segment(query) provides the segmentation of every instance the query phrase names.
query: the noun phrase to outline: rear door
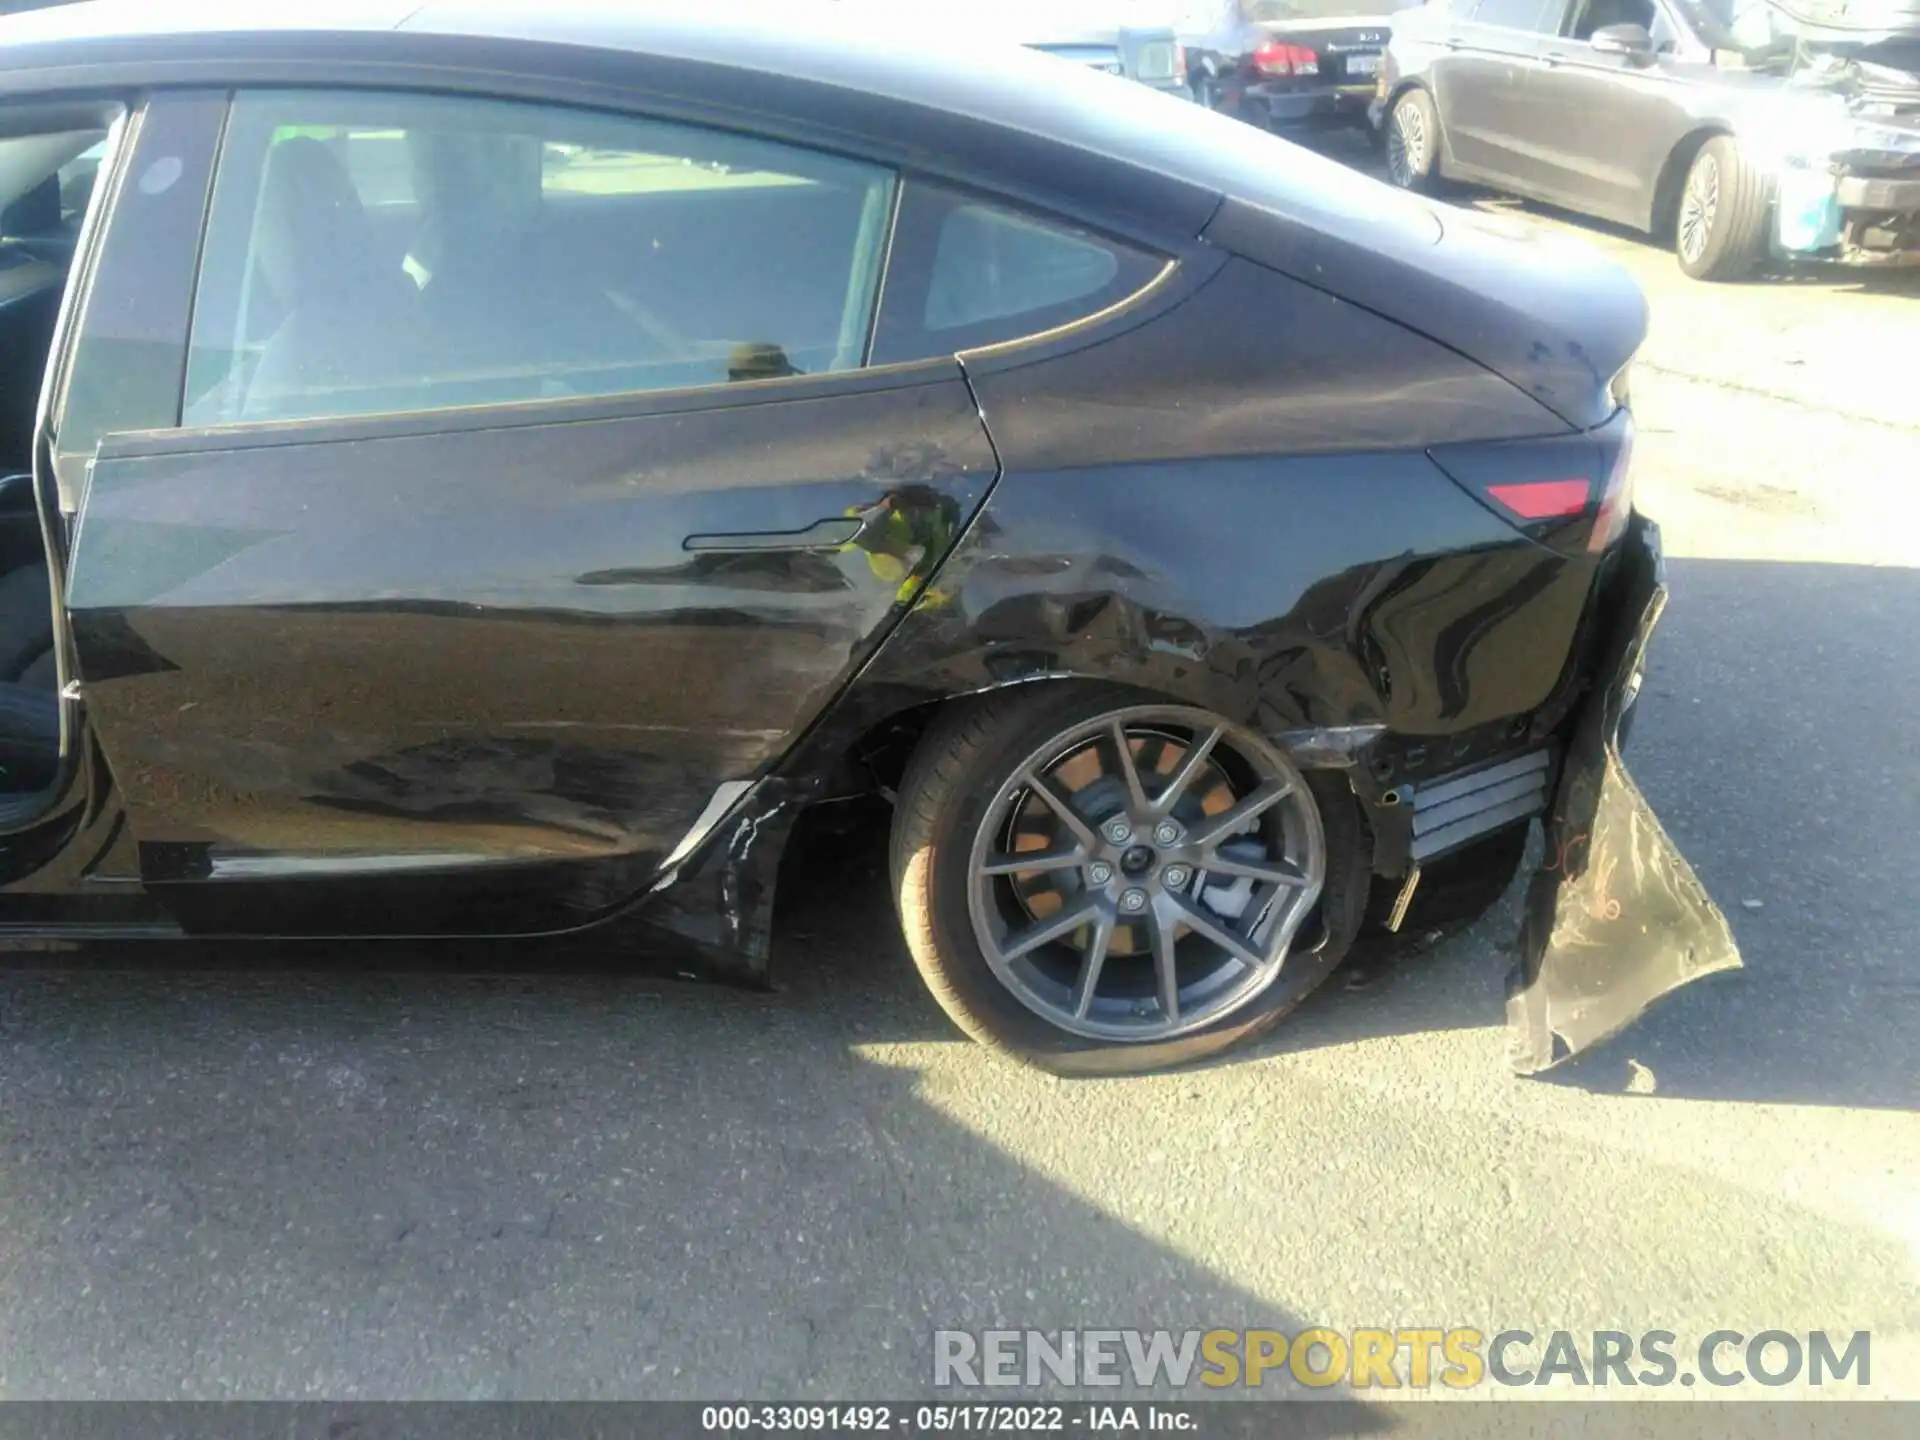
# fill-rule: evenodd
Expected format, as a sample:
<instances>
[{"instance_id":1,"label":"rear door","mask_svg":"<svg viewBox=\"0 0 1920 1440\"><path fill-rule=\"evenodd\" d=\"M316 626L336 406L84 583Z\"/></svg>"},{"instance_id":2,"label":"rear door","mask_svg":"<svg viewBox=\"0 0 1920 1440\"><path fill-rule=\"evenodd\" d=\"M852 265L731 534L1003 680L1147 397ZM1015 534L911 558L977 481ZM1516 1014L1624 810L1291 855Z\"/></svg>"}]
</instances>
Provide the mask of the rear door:
<instances>
[{"instance_id":1,"label":"rear door","mask_svg":"<svg viewBox=\"0 0 1920 1440\"><path fill-rule=\"evenodd\" d=\"M1538 143L1527 131L1527 99L1523 88L1532 69L1542 61L1547 42L1558 33L1567 0L1477 0L1453 26L1447 43L1450 54L1440 63L1435 79L1435 99L1451 157L1459 170L1480 178L1524 188Z\"/></svg>"},{"instance_id":2,"label":"rear door","mask_svg":"<svg viewBox=\"0 0 1920 1440\"><path fill-rule=\"evenodd\" d=\"M1681 26L1653 0L1576 0L1561 37L1548 43L1542 61L1522 84L1522 122L1539 142L1529 179L1543 194L1620 223L1641 226L1648 224L1657 182L1668 154L1692 126L1686 92L1689 82L1711 77L1710 56L1694 49ZM1645 60L1595 51L1590 42L1595 29L1615 24L1637 24L1648 30L1655 51Z\"/></svg>"},{"instance_id":3,"label":"rear door","mask_svg":"<svg viewBox=\"0 0 1920 1440\"><path fill-rule=\"evenodd\" d=\"M251 932L510 933L575 925L643 891L665 855L718 817L806 728L911 599L991 485L995 464L971 395L952 356L878 368L865 364L897 183L887 170L845 157L650 120L453 97L292 91L243 94L233 103L209 209L179 427L109 438L91 466L72 558L67 604L89 713L124 794L146 883L194 930Z\"/></svg>"}]
</instances>

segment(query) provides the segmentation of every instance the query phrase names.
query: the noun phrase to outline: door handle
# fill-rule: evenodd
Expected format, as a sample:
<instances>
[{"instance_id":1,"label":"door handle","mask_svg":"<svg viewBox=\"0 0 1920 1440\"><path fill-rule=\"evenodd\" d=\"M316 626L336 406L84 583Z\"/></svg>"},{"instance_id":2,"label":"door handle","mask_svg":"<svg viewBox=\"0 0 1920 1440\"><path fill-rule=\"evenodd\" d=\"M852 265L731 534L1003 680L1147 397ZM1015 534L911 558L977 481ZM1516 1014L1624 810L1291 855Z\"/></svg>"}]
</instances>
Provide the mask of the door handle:
<instances>
[{"instance_id":1,"label":"door handle","mask_svg":"<svg viewBox=\"0 0 1920 1440\"><path fill-rule=\"evenodd\" d=\"M852 542L861 534L867 522L859 517L822 518L801 530L696 534L686 537L682 544L685 550L703 552L761 552L834 550Z\"/></svg>"}]
</instances>

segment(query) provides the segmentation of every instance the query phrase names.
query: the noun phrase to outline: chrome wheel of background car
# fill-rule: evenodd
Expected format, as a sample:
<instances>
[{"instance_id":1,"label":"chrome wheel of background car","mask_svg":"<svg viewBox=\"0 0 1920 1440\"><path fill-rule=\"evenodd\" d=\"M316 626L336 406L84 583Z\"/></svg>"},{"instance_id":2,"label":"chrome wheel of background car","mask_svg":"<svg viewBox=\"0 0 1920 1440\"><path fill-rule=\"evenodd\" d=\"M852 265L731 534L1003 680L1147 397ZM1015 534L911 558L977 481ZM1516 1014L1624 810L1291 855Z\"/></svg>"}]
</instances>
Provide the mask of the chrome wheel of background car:
<instances>
[{"instance_id":1,"label":"chrome wheel of background car","mask_svg":"<svg viewBox=\"0 0 1920 1440\"><path fill-rule=\"evenodd\" d=\"M1416 105L1404 102L1394 108L1386 135L1386 154L1389 176L1394 184L1402 188L1413 188L1426 173L1429 140L1426 131L1425 117Z\"/></svg>"},{"instance_id":2,"label":"chrome wheel of background car","mask_svg":"<svg viewBox=\"0 0 1920 1440\"><path fill-rule=\"evenodd\" d=\"M1030 755L987 805L969 857L969 909L974 932L992 972L1024 1005L1058 1028L1083 1037L1138 1042L1169 1039L1202 1028L1247 1005L1278 977L1293 937L1319 897L1326 875L1325 842L1318 808L1299 773L1269 744L1199 712L1179 707L1136 707L1081 723Z\"/></svg>"},{"instance_id":3,"label":"chrome wheel of background car","mask_svg":"<svg viewBox=\"0 0 1920 1440\"><path fill-rule=\"evenodd\" d=\"M1711 237L1719 200L1719 167L1713 155L1703 153L1696 160L1690 172L1682 195L1678 225L1678 243L1681 256L1689 262L1697 262L1702 256Z\"/></svg>"}]
</instances>

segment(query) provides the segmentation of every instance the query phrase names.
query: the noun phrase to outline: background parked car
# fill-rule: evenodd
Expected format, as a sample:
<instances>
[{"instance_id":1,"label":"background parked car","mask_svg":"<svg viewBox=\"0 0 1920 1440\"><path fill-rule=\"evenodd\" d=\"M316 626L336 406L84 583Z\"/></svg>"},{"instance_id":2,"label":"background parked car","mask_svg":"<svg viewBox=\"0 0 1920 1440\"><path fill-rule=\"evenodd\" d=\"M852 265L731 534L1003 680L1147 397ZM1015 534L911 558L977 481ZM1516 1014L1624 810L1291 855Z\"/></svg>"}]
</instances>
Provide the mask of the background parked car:
<instances>
[{"instance_id":1,"label":"background parked car","mask_svg":"<svg viewBox=\"0 0 1920 1440\"><path fill-rule=\"evenodd\" d=\"M1426 190L1443 177L1483 183L1673 238L1683 271L1701 280L1739 279L1769 254L1871 264L1920 259L1920 78L1899 66L1920 61L1920 8L1890 0L1849 31L1736 0L1439 0L1396 17L1373 115L1384 131L1389 177L1401 187Z\"/></svg>"},{"instance_id":2,"label":"background parked car","mask_svg":"<svg viewBox=\"0 0 1920 1440\"><path fill-rule=\"evenodd\" d=\"M1189 94L1185 57L1169 13L1159 0L978 0L966 10L964 29L968 39L998 39L1183 97ZM917 22L928 27L931 44L952 36L956 17L947 7L901 0L833 0L843 15L863 7L872 13L877 27L894 31Z\"/></svg>"},{"instance_id":3,"label":"background parked car","mask_svg":"<svg viewBox=\"0 0 1920 1440\"><path fill-rule=\"evenodd\" d=\"M1152 8L1124 0L1042 0L1005 7L1008 36L1031 48L1184 97L1189 91L1187 61L1174 26Z\"/></svg>"},{"instance_id":4,"label":"background parked car","mask_svg":"<svg viewBox=\"0 0 1920 1440\"><path fill-rule=\"evenodd\" d=\"M1407 0L1188 0L1177 21L1193 91L1199 102L1265 128L1281 130L1364 125L1389 31L1390 16Z\"/></svg>"}]
</instances>

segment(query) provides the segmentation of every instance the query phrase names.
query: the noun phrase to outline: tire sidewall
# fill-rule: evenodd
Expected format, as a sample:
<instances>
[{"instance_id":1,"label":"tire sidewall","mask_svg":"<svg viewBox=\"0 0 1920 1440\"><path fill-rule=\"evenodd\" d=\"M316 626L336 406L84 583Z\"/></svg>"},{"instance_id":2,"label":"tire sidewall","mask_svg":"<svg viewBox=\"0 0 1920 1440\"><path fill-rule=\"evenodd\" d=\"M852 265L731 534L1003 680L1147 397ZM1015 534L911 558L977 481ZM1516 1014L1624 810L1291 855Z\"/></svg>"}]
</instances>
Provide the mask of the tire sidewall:
<instances>
[{"instance_id":1,"label":"tire sidewall","mask_svg":"<svg viewBox=\"0 0 1920 1440\"><path fill-rule=\"evenodd\" d=\"M1756 236L1739 233L1741 226L1736 213L1744 187L1764 184L1762 177L1749 173L1751 168L1731 136L1719 135L1705 142L1689 163L1674 216L1673 247L1680 269L1691 279L1725 282L1744 278L1756 267L1763 255ZM1679 228L1687 195L1702 164L1710 160L1719 173L1715 212L1699 256L1691 261L1685 254ZM1770 194L1763 199L1763 214L1771 214ZM1737 255L1730 253L1737 245L1744 253Z\"/></svg>"},{"instance_id":2,"label":"tire sidewall","mask_svg":"<svg viewBox=\"0 0 1920 1440\"><path fill-rule=\"evenodd\" d=\"M1402 113L1410 109L1419 111L1426 139L1418 169L1410 167L1408 179L1403 183L1393 177L1390 168L1388 178L1394 186L1416 193L1426 193L1434 183L1440 141L1438 115L1430 94L1421 86L1413 86L1397 97L1386 114L1380 137L1382 154L1387 154L1391 144L1391 133L1400 126Z\"/></svg>"},{"instance_id":3,"label":"tire sidewall","mask_svg":"<svg viewBox=\"0 0 1920 1440\"><path fill-rule=\"evenodd\" d=\"M1053 736L1110 710L1141 703L1174 704L1158 696L1050 696L999 733L991 747L975 758L968 785L937 814L927 845L924 899L941 977L968 1014L950 1012L969 1032L1059 1075L1131 1074L1186 1063L1218 1053L1263 1030L1296 1006L1339 965L1359 928L1368 879L1356 805L1344 782L1317 771L1303 776L1319 810L1326 843L1327 875L1316 911L1322 918L1303 927L1304 944L1290 951L1276 980L1244 1007L1195 1032L1163 1041L1133 1044L1080 1036L1058 1029L1021 1002L992 971L974 933L970 907L972 848L992 799L1017 765ZM929 957L915 956L925 970Z\"/></svg>"}]
</instances>

